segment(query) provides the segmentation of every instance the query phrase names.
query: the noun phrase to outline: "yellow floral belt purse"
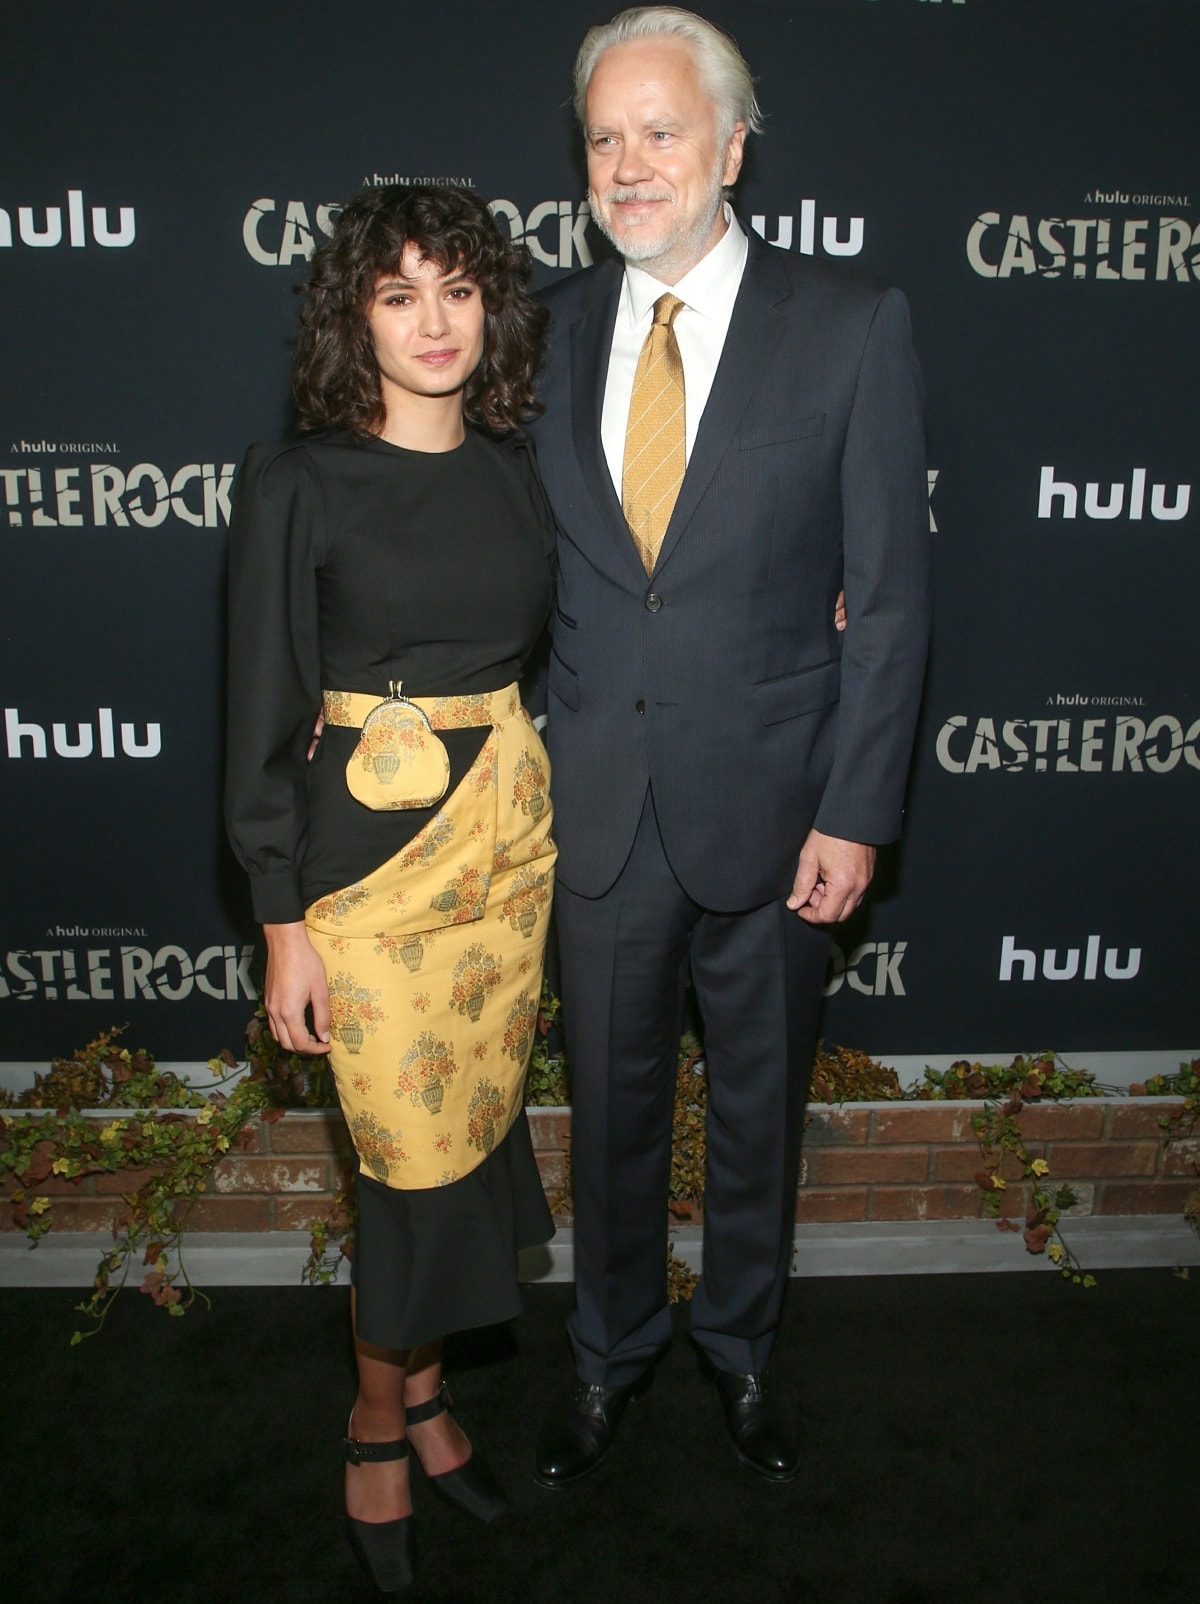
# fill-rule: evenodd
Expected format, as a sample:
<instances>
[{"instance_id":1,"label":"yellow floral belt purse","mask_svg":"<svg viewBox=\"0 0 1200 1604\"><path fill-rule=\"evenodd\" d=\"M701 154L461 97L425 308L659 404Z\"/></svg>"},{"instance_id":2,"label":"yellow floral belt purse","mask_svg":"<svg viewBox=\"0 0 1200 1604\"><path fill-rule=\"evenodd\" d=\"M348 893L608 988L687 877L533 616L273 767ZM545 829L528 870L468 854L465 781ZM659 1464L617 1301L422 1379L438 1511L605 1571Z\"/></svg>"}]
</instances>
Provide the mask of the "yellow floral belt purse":
<instances>
[{"instance_id":1,"label":"yellow floral belt purse","mask_svg":"<svg viewBox=\"0 0 1200 1604\"><path fill-rule=\"evenodd\" d=\"M434 730L425 711L403 695L401 681L390 680L387 697L370 710L362 721L360 738L346 766L348 791L363 805L375 811L429 808L446 796L451 769L445 745ZM338 693L325 693L326 706L341 699Z\"/></svg>"}]
</instances>

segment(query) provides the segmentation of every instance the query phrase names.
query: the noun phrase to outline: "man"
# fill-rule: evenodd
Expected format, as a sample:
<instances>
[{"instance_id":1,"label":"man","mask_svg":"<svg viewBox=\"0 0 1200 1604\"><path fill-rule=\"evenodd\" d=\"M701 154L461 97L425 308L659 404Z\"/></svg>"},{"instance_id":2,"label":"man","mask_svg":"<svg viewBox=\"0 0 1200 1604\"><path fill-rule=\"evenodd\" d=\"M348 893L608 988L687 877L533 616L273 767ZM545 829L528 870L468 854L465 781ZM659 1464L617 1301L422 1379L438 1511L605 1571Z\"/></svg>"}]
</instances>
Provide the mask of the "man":
<instances>
[{"instance_id":1,"label":"man","mask_svg":"<svg viewBox=\"0 0 1200 1604\"><path fill-rule=\"evenodd\" d=\"M854 911L871 880L876 845L897 837L927 640L927 517L919 377L902 296L847 269L772 249L743 231L724 198L760 119L749 72L732 41L692 13L657 6L625 12L586 37L576 64L576 103L586 138L591 211L622 256L553 286L543 418L535 427L541 467L560 530L558 604L549 679L549 735L559 852L557 911L573 1103L576 1311L570 1323L577 1378L541 1429L536 1477L560 1487L594 1468L671 1334L666 1282L667 1191L676 1054L688 970L703 1014L709 1094L703 1270L691 1308L691 1334L710 1364L736 1450L762 1476L786 1481L798 1467L794 1420L766 1374L790 1262L800 1135L831 925ZM844 583L848 626L839 637L833 608Z\"/></svg>"}]
</instances>

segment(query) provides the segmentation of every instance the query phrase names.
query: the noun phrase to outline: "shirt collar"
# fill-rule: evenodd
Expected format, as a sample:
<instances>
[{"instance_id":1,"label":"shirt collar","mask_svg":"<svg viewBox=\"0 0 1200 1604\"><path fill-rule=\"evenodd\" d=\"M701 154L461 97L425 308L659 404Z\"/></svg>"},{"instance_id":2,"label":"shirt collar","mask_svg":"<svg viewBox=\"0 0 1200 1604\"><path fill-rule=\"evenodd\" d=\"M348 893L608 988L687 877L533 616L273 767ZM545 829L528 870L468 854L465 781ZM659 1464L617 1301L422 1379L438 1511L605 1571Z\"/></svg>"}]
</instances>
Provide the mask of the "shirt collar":
<instances>
[{"instance_id":1,"label":"shirt collar","mask_svg":"<svg viewBox=\"0 0 1200 1604\"><path fill-rule=\"evenodd\" d=\"M648 317L654 304L663 293L671 293L679 297L687 308L715 321L726 322L740 284L748 249L746 237L728 202L724 202L724 213L728 227L719 242L674 286L665 285L643 269L631 263L625 265L625 275L631 320L635 324Z\"/></svg>"}]
</instances>

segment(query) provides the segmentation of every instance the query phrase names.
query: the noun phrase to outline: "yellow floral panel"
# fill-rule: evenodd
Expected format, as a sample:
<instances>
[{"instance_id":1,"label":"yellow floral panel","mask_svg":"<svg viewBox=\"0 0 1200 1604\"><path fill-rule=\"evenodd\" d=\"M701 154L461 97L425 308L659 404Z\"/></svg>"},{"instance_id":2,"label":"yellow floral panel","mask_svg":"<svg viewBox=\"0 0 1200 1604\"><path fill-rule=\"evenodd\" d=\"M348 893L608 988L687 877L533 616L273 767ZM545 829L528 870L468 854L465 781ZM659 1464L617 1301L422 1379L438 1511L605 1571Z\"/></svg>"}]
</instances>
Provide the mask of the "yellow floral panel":
<instances>
[{"instance_id":1,"label":"yellow floral panel","mask_svg":"<svg viewBox=\"0 0 1200 1604\"><path fill-rule=\"evenodd\" d=\"M370 893L366 887L360 883L338 891L318 900L313 906L314 915L323 922L340 925L346 917L356 909L363 907L370 899Z\"/></svg>"},{"instance_id":2,"label":"yellow floral panel","mask_svg":"<svg viewBox=\"0 0 1200 1604\"><path fill-rule=\"evenodd\" d=\"M556 851L550 839L549 763L514 690L418 701L435 729L490 724L493 728L475 763L435 815L401 852L352 885L316 901L306 913L310 939L323 959L330 988L332 1046L330 1060L351 1134L364 1170L392 1188L419 1189L453 1184L483 1162L503 1141L522 1106L523 1086L534 1035ZM349 695L344 705L333 695L340 722L351 724L378 699Z\"/></svg>"},{"instance_id":3,"label":"yellow floral panel","mask_svg":"<svg viewBox=\"0 0 1200 1604\"><path fill-rule=\"evenodd\" d=\"M512 805L531 817L535 822L541 818L548 805L548 791L549 785L547 768L527 750L522 754L515 767L513 775ZM526 738L534 733L527 729Z\"/></svg>"},{"instance_id":4,"label":"yellow floral panel","mask_svg":"<svg viewBox=\"0 0 1200 1604\"><path fill-rule=\"evenodd\" d=\"M423 1107L431 1116L441 1112L446 1088L458 1071L452 1046L436 1037L433 1032L424 1031L401 1060L395 1095L401 1098L408 1097L415 1107Z\"/></svg>"}]
</instances>

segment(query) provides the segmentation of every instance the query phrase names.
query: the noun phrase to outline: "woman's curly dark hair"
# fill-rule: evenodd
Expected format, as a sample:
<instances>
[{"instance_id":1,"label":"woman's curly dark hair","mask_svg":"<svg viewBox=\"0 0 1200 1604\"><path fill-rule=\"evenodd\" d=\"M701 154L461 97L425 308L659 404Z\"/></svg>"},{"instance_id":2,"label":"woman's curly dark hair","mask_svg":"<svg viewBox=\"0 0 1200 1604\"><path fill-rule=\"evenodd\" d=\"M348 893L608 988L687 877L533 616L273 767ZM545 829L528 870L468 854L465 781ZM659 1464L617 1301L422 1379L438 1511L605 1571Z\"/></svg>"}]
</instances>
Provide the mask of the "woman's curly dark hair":
<instances>
[{"instance_id":1,"label":"woman's curly dark hair","mask_svg":"<svg viewBox=\"0 0 1200 1604\"><path fill-rule=\"evenodd\" d=\"M444 187L390 185L368 190L349 201L337 217L332 236L315 254L301 314L301 330L293 361L292 386L301 430L343 428L360 437L377 435L386 419L378 366L367 314L379 276L397 272L405 246L410 243L442 273L462 271L479 287L485 314L483 355L464 389L464 416L498 434L508 433L542 409L533 397L533 378L540 362L548 313L533 302L525 289L532 269L528 250L507 237L482 200L471 191Z\"/></svg>"}]
</instances>

